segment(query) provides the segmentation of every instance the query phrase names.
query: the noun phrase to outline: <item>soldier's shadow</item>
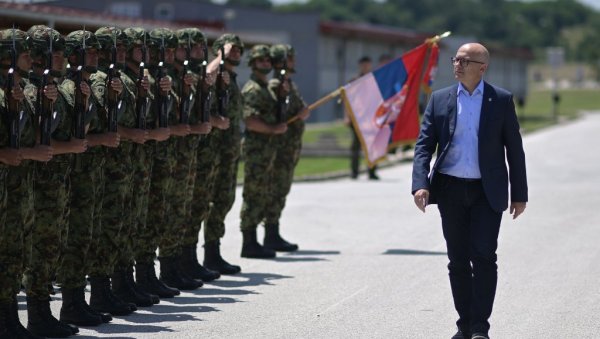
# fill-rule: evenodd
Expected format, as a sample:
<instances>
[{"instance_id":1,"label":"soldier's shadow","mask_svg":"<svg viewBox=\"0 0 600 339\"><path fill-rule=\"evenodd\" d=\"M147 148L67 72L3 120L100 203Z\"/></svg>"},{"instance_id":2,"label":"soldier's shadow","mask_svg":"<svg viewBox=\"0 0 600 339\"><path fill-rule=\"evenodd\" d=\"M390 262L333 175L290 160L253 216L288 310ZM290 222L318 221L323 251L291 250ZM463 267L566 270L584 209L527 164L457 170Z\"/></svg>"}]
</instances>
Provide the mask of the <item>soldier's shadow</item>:
<instances>
[{"instance_id":1,"label":"soldier's shadow","mask_svg":"<svg viewBox=\"0 0 600 339\"><path fill-rule=\"evenodd\" d=\"M129 324L116 324L112 323L107 326L101 326L95 327L91 330L103 334L109 334L132 333L153 333L170 332L174 332L173 330L166 327L160 326ZM138 338L142 335L134 335L133 339L134 338ZM85 338L82 336L77 336L77 338Z\"/></svg>"},{"instance_id":2,"label":"soldier's shadow","mask_svg":"<svg viewBox=\"0 0 600 339\"><path fill-rule=\"evenodd\" d=\"M180 317L180 313L203 313L219 311L219 310L213 307L204 305L198 305L206 300L205 299L199 298L193 298L194 302L183 303L159 304L146 309L148 313L159 314L164 318L164 315L173 314L175 318L171 321L187 320ZM231 299L230 303L236 302L236 299ZM145 316L148 314L142 314L139 316Z\"/></svg>"},{"instance_id":3,"label":"soldier's shadow","mask_svg":"<svg viewBox=\"0 0 600 339\"><path fill-rule=\"evenodd\" d=\"M199 294L204 295L240 295L259 294L258 292L242 289L223 289L206 287L206 285L199 290ZM209 283L212 284L212 282Z\"/></svg>"},{"instance_id":4,"label":"soldier's shadow","mask_svg":"<svg viewBox=\"0 0 600 339\"><path fill-rule=\"evenodd\" d=\"M206 307L200 306L196 307L186 306L182 307L176 306L170 306L164 305L167 307L163 307L159 310L153 310L156 306L146 310L151 313L136 314L135 317L131 315L120 319L133 323L140 324L155 324L163 322L177 322L198 321L202 321L201 319L194 317L191 313L206 312L217 311L217 309L210 307Z\"/></svg>"},{"instance_id":5,"label":"soldier's shadow","mask_svg":"<svg viewBox=\"0 0 600 339\"><path fill-rule=\"evenodd\" d=\"M209 284L220 287L232 288L239 287L247 287L265 285L275 285L270 281L276 280L293 278L292 276L288 276L271 273L242 273L231 276L233 280L215 280Z\"/></svg>"},{"instance_id":6,"label":"soldier's shadow","mask_svg":"<svg viewBox=\"0 0 600 339\"><path fill-rule=\"evenodd\" d=\"M407 255L428 256L446 256L447 254L446 252L434 251L415 250L409 249L389 249L382 253L384 255Z\"/></svg>"}]
</instances>

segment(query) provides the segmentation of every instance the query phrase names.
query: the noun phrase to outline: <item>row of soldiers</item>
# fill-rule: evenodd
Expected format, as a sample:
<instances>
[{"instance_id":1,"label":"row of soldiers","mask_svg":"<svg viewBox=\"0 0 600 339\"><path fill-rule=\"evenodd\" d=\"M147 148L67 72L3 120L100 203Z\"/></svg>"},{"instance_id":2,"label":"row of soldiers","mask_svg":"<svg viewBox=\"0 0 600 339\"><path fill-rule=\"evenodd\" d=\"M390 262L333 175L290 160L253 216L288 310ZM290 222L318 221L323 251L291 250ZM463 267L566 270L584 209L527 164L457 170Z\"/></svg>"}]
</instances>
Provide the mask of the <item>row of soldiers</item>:
<instances>
[{"instance_id":1,"label":"row of soldiers","mask_svg":"<svg viewBox=\"0 0 600 339\"><path fill-rule=\"evenodd\" d=\"M77 326L96 326L159 302L161 298L172 298L184 290L194 290L224 274L236 274L242 269L222 259L219 243L225 232L224 219L233 205L242 139L245 170L241 224L243 235L242 258L273 258L277 251L295 251L299 247L284 240L279 233L279 221L298 161L304 124L309 112L290 77L294 72L294 49L288 45L255 45L247 54L252 77L240 91L235 70L244 55L244 45L238 36L226 33L212 43L213 59L209 62L207 41L200 29L190 28L180 30L102 27L95 32L79 30L64 36L49 27L36 25L26 32L12 28L0 32L0 338L68 337L78 332ZM53 279L61 286L62 302L59 320L49 311ZM27 328L19 322L16 294L25 288L28 314ZM204 237L204 266L197 259L197 245L202 224ZM256 229L263 222L265 226L264 244L258 243ZM160 279L153 265L158 248ZM89 303L84 296L88 280L92 291Z\"/></svg>"}]
</instances>

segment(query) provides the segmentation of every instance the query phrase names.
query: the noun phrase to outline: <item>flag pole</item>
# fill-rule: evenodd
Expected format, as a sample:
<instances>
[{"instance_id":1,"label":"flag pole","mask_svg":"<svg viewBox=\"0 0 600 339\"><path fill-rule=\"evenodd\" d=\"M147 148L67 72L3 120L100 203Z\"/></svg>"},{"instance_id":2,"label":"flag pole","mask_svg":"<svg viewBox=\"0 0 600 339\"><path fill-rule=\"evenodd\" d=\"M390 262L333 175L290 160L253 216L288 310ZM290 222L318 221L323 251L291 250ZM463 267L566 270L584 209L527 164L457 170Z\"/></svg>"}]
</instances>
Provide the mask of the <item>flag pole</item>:
<instances>
[{"instance_id":1,"label":"flag pole","mask_svg":"<svg viewBox=\"0 0 600 339\"><path fill-rule=\"evenodd\" d=\"M306 108L310 111L311 111L315 109L341 94L341 88L338 88L330 93L311 104ZM299 119L299 116L295 116L288 119L287 123L289 124Z\"/></svg>"}]
</instances>

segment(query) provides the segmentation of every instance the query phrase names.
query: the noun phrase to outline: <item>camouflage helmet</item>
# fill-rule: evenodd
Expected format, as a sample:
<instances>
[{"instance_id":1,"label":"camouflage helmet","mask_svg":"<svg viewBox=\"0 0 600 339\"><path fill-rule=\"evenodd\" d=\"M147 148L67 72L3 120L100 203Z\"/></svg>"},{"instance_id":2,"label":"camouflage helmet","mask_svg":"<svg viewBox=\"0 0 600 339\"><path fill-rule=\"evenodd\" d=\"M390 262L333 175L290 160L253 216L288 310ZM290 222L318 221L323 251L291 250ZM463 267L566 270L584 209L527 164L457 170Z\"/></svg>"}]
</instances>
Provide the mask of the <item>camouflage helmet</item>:
<instances>
[{"instance_id":1,"label":"camouflage helmet","mask_svg":"<svg viewBox=\"0 0 600 339\"><path fill-rule=\"evenodd\" d=\"M36 25L31 27L28 31L28 33L31 39L31 53L32 57L47 56L49 49L50 37L52 37L52 51L65 51L65 40L58 31L43 25Z\"/></svg>"},{"instance_id":2,"label":"camouflage helmet","mask_svg":"<svg viewBox=\"0 0 600 339\"><path fill-rule=\"evenodd\" d=\"M127 28L122 32L129 38L130 42L129 49L131 49L136 45L143 45L145 41L147 44L149 39L149 35L148 33L144 28L140 27L133 27L131 28Z\"/></svg>"},{"instance_id":3,"label":"camouflage helmet","mask_svg":"<svg viewBox=\"0 0 600 339\"><path fill-rule=\"evenodd\" d=\"M222 48L225 44L230 43L234 46L237 46L240 50L240 54L243 54L244 50L244 45L240 38L236 35L228 33L223 35L214 41L212 45L212 50L215 56L216 55L217 55L220 48Z\"/></svg>"},{"instance_id":4,"label":"camouflage helmet","mask_svg":"<svg viewBox=\"0 0 600 339\"><path fill-rule=\"evenodd\" d=\"M149 32L149 39L147 43L149 47L159 48L161 45L164 38L164 44L165 48L177 48L178 42L175 32L170 29L166 28L155 28Z\"/></svg>"},{"instance_id":5,"label":"camouflage helmet","mask_svg":"<svg viewBox=\"0 0 600 339\"><path fill-rule=\"evenodd\" d=\"M107 26L108 27L102 27L95 31L95 35L103 49L108 50L113 47L116 39L116 44L122 44L128 47L131 43L131 39L119 28Z\"/></svg>"},{"instance_id":6,"label":"camouflage helmet","mask_svg":"<svg viewBox=\"0 0 600 339\"><path fill-rule=\"evenodd\" d=\"M284 58L287 57L293 57L295 52L292 46L288 44L277 44L270 47L270 56L273 64L276 65L274 64L282 63Z\"/></svg>"},{"instance_id":7,"label":"camouflage helmet","mask_svg":"<svg viewBox=\"0 0 600 339\"><path fill-rule=\"evenodd\" d=\"M202 44L207 45L207 40L205 36L200 29L196 28L183 28L185 29L180 29L176 31L176 35L178 40L178 45L187 45L189 41L192 44Z\"/></svg>"},{"instance_id":8,"label":"camouflage helmet","mask_svg":"<svg viewBox=\"0 0 600 339\"><path fill-rule=\"evenodd\" d=\"M265 57L270 58L270 50L269 46L263 44L259 44L254 46L253 46L248 55L248 66L252 66L252 62L256 59L258 58Z\"/></svg>"},{"instance_id":9,"label":"camouflage helmet","mask_svg":"<svg viewBox=\"0 0 600 339\"><path fill-rule=\"evenodd\" d=\"M93 32L81 30L77 30L68 34L65 38L66 45L65 52L65 56L68 57L75 53L83 47L84 37L85 37L85 49L93 48L100 49L102 48L98 40Z\"/></svg>"},{"instance_id":10,"label":"camouflage helmet","mask_svg":"<svg viewBox=\"0 0 600 339\"><path fill-rule=\"evenodd\" d=\"M13 42L13 33L14 35L14 40L17 56L21 53L29 51L31 47L31 39L27 33L18 29L13 29L12 28L8 29L0 30L0 59L9 58L11 54L12 50Z\"/></svg>"}]
</instances>

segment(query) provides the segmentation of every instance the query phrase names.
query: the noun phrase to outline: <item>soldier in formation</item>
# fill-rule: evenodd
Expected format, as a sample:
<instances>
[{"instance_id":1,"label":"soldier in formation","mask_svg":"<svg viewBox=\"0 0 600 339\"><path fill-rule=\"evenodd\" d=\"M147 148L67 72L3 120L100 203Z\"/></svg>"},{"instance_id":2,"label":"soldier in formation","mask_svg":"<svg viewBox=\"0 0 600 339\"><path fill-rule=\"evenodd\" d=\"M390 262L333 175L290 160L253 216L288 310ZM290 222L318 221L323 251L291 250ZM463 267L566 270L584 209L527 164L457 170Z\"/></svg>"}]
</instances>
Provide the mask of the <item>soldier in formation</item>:
<instances>
[{"instance_id":1,"label":"soldier in formation","mask_svg":"<svg viewBox=\"0 0 600 339\"><path fill-rule=\"evenodd\" d=\"M181 30L103 27L95 31L77 30L64 36L50 27L35 25L26 32L15 28L0 31L0 338L68 337L79 332L78 326L97 326L111 321L113 316L124 316L180 294L180 290L193 290L223 275L240 273L241 268L223 259L220 247L225 231L225 218L234 203L240 157L246 161L242 212L243 258L273 258L276 251L295 251L298 247L280 236L280 218L299 157L307 108L290 76L294 73L294 49L287 45L256 45L249 51L248 64L252 69L251 80L240 90L236 71L244 53L244 42L235 34L225 34L213 41L211 62L206 36L196 27ZM25 289L28 315L26 328L19 321L16 294ZM59 316L49 310L54 281L61 287L62 303ZM264 221L266 231L263 245L258 243L256 229ZM203 230L204 264L198 258L199 232ZM91 295L88 303L84 293L89 280ZM160 276L154 266L156 257L160 263Z\"/></svg>"}]
</instances>

